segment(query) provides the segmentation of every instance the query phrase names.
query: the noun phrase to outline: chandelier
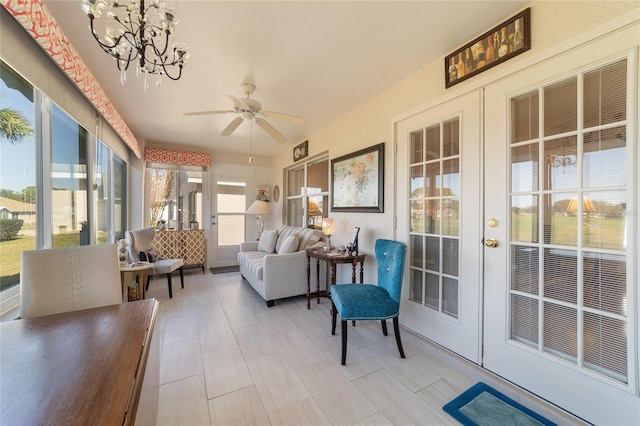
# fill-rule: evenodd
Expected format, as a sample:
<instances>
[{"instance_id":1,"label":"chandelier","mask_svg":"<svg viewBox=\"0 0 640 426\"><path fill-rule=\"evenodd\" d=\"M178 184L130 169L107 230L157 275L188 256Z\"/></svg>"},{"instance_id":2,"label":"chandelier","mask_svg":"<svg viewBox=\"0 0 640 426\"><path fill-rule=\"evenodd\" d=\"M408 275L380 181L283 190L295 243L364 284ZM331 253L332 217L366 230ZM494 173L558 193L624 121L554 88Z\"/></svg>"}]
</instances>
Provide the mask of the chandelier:
<instances>
[{"instance_id":1,"label":"chandelier","mask_svg":"<svg viewBox=\"0 0 640 426\"><path fill-rule=\"evenodd\" d=\"M157 76L156 84L159 88L163 74L172 80L178 80L181 76L184 63L189 55L189 48L186 42L175 36L172 44L170 38L179 22L176 13L177 6L172 2L161 0L82 0L82 10L89 16L91 32L102 49L114 58L121 73L121 84L126 83L126 71L135 61L137 77L144 75L144 90L148 89L147 75L151 74ZM94 20L103 23L104 34L99 36L94 25ZM106 9L106 17L102 14Z\"/></svg>"}]
</instances>

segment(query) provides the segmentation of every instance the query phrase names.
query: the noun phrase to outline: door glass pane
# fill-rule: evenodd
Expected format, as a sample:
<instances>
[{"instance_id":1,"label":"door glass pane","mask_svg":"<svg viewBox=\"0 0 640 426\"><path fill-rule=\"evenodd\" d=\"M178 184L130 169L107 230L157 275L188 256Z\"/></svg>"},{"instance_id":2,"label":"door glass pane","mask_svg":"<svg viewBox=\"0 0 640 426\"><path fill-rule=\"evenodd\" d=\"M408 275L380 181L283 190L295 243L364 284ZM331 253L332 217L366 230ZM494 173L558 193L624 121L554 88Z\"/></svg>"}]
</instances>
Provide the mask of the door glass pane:
<instances>
[{"instance_id":1,"label":"door glass pane","mask_svg":"<svg viewBox=\"0 0 640 426\"><path fill-rule=\"evenodd\" d=\"M423 233L424 231L424 223L425 217L424 206L424 202L421 200L411 200L411 211L410 232Z\"/></svg>"},{"instance_id":2,"label":"door glass pane","mask_svg":"<svg viewBox=\"0 0 640 426\"><path fill-rule=\"evenodd\" d=\"M457 117L453 119L443 122L443 157L456 156L460 154L460 142L459 133L460 129L459 122L459 118Z\"/></svg>"},{"instance_id":3,"label":"door glass pane","mask_svg":"<svg viewBox=\"0 0 640 426\"><path fill-rule=\"evenodd\" d=\"M512 130L511 143L526 141L537 138L539 134L539 99L538 90L512 99L511 102L511 114L514 124Z\"/></svg>"},{"instance_id":4,"label":"door glass pane","mask_svg":"<svg viewBox=\"0 0 640 426\"><path fill-rule=\"evenodd\" d=\"M544 243L548 244L576 246L577 244L578 230L577 226L580 213L577 209L579 205L578 199L576 193L555 193L553 194L545 194L543 197L544 203L543 207L544 227Z\"/></svg>"},{"instance_id":5,"label":"door glass pane","mask_svg":"<svg viewBox=\"0 0 640 426\"><path fill-rule=\"evenodd\" d=\"M540 291L539 284L539 251L537 247L522 246L514 245L511 248L512 267L511 270L511 289L516 291L529 293L533 295L538 295Z\"/></svg>"},{"instance_id":6,"label":"door glass pane","mask_svg":"<svg viewBox=\"0 0 640 426\"><path fill-rule=\"evenodd\" d=\"M537 348L539 339L539 315L538 300L520 295L516 294L511 294L511 339L531 347Z\"/></svg>"},{"instance_id":7,"label":"door glass pane","mask_svg":"<svg viewBox=\"0 0 640 426\"><path fill-rule=\"evenodd\" d=\"M575 136L567 137L545 141L544 146L545 169L543 174L544 178L544 189L575 189L578 185L577 141Z\"/></svg>"},{"instance_id":8,"label":"door glass pane","mask_svg":"<svg viewBox=\"0 0 640 426\"><path fill-rule=\"evenodd\" d=\"M439 275L431 273L426 273L425 276L426 281L425 286L426 288L425 305L436 310L440 310L440 294L439 279Z\"/></svg>"},{"instance_id":9,"label":"door glass pane","mask_svg":"<svg viewBox=\"0 0 640 426\"><path fill-rule=\"evenodd\" d=\"M87 213L88 201L87 156L88 132L57 106L53 104L51 129L52 133L52 191L51 195L53 235L53 247L65 247L90 244L90 231Z\"/></svg>"},{"instance_id":10,"label":"door glass pane","mask_svg":"<svg viewBox=\"0 0 640 426\"><path fill-rule=\"evenodd\" d=\"M410 157L411 155L410 164L419 163L424 161L423 142L423 131L421 130L416 132L412 132L410 135Z\"/></svg>"},{"instance_id":11,"label":"door glass pane","mask_svg":"<svg viewBox=\"0 0 640 426\"><path fill-rule=\"evenodd\" d=\"M584 125L586 128L621 121L626 119L626 106L627 102L625 78L626 80L626 69L627 65L625 59L585 74L584 79Z\"/></svg>"},{"instance_id":12,"label":"door glass pane","mask_svg":"<svg viewBox=\"0 0 640 426\"><path fill-rule=\"evenodd\" d=\"M514 195L511 199L512 220L511 235L512 241L523 242L538 242L539 229L538 212L538 195Z\"/></svg>"},{"instance_id":13,"label":"door glass pane","mask_svg":"<svg viewBox=\"0 0 640 426\"><path fill-rule=\"evenodd\" d=\"M583 156L584 165L583 168L583 186L589 188L617 186L622 186L626 185L627 166L626 165L626 134L625 127L617 127L613 128L594 132L589 132L584 135Z\"/></svg>"},{"instance_id":14,"label":"door glass pane","mask_svg":"<svg viewBox=\"0 0 640 426\"><path fill-rule=\"evenodd\" d=\"M2 233L0 240L0 251L2 258L0 265L0 291L18 285L20 280L20 257L22 251L36 249L36 139L34 92L34 88L0 60L0 143L2 147L0 151L0 199L4 209L0 214L0 219L10 231ZM9 128L1 124L9 122L10 117L16 121L17 127Z\"/></svg>"},{"instance_id":15,"label":"door glass pane","mask_svg":"<svg viewBox=\"0 0 640 426\"><path fill-rule=\"evenodd\" d=\"M577 130L577 78L572 78L565 81L545 87L543 92L544 94L544 135L548 136Z\"/></svg>"},{"instance_id":16,"label":"door glass pane","mask_svg":"<svg viewBox=\"0 0 640 426\"><path fill-rule=\"evenodd\" d=\"M532 143L525 145L512 148L511 153L512 192L534 191L538 189L539 171L539 163L538 159L539 153L538 143Z\"/></svg>"},{"instance_id":17,"label":"door glass pane","mask_svg":"<svg viewBox=\"0 0 640 426\"><path fill-rule=\"evenodd\" d=\"M511 126L512 142L520 142L511 148L511 284L511 338L554 357L558 357L623 383L629 381L627 371L630 328L628 322L627 240L629 236L627 205L629 201L627 183L629 179L626 120L627 78L627 62L623 60L538 89L543 94L542 115L544 138L537 137L534 130L534 98L519 97L511 100ZM536 186L537 158L544 159L542 191ZM542 200L542 241L538 240L537 200ZM579 100L578 87L583 91ZM538 337L540 322L542 334Z\"/></svg>"},{"instance_id":18,"label":"door glass pane","mask_svg":"<svg viewBox=\"0 0 640 426\"><path fill-rule=\"evenodd\" d=\"M410 300L420 303L422 303L422 299L423 287L422 278L423 274L420 270L412 269L410 271L410 284L411 282L410 291Z\"/></svg>"},{"instance_id":19,"label":"door glass pane","mask_svg":"<svg viewBox=\"0 0 640 426\"><path fill-rule=\"evenodd\" d=\"M426 148L425 159L426 161L437 159L441 157L440 152L440 125L436 125L430 127L425 130L426 138Z\"/></svg>"},{"instance_id":20,"label":"door glass pane","mask_svg":"<svg viewBox=\"0 0 640 426\"><path fill-rule=\"evenodd\" d=\"M245 214L239 215L218 215L218 237L217 246L228 246L239 245L245 241L244 234Z\"/></svg>"},{"instance_id":21,"label":"door glass pane","mask_svg":"<svg viewBox=\"0 0 640 426\"><path fill-rule=\"evenodd\" d=\"M423 253L424 253L422 241L422 236L414 235L409 236L411 240L410 249L410 266L419 268L423 268Z\"/></svg>"},{"instance_id":22,"label":"door glass pane","mask_svg":"<svg viewBox=\"0 0 640 426\"><path fill-rule=\"evenodd\" d=\"M626 194L624 191L601 191L599 192L585 192L583 199L583 234L584 246L594 248L620 250L626 250L627 223Z\"/></svg>"}]
</instances>

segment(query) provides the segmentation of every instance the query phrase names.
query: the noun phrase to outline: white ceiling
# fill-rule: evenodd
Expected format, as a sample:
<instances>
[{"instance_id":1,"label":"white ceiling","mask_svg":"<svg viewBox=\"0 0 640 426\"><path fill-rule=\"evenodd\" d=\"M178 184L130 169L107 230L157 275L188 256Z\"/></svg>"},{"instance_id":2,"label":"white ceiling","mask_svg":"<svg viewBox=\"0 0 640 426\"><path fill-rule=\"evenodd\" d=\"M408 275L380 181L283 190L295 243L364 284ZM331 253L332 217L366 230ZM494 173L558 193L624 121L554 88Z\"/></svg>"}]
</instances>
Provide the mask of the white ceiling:
<instances>
[{"instance_id":1,"label":"white ceiling","mask_svg":"<svg viewBox=\"0 0 640 426\"><path fill-rule=\"evenodd\" d=\"M142 141L202 148L213 153L248 153L252 127L254 155L272 155L289 149L344 114L437 59L444 56L522 9L529 1L245 1L178 0L178 24L175 34L187 40L192 52L179 81L164 80L159 89L152 85L147 93L130 68L124 87L114 60L100 49L90 33L88 17L81 11L81 0L44 0L64 32L137 138ZM267 120L290 140L284 145L276 143L259 127L246 121L230 136L223 137L219 134L236 115L227 114L184 117L184 112L232 109L232 102L225 94L244 97L240 86L243 81L254 82L257 88L251 97L261 102L264 109L301 116L306 120L306 126L301 126L277 119Z\"/></svg>"}]
</instances>

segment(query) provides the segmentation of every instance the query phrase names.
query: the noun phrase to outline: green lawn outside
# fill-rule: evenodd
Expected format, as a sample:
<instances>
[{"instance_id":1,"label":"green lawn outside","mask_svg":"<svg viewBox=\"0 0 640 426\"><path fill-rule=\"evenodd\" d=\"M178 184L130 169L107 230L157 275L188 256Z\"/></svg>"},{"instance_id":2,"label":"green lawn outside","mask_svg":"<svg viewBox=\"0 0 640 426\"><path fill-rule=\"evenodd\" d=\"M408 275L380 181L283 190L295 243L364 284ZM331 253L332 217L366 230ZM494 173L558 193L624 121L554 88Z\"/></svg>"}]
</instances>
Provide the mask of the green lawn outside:
<instances>
[{"instance_id":1,"label":"green lawn outside","mask_svg":"<svg viewBox=\"0 0 640 426\"><path fill-rule=\"evenodd\" d=\"M23 250L32 250L36 248L36 236L20 236L14 240L0 242L0 291L4 290L18 284L20 279L20 255ZM77 246L79 243L79 232L55 235L53 236L54 247L66 247Z\"/></svg>"}]
</instances>

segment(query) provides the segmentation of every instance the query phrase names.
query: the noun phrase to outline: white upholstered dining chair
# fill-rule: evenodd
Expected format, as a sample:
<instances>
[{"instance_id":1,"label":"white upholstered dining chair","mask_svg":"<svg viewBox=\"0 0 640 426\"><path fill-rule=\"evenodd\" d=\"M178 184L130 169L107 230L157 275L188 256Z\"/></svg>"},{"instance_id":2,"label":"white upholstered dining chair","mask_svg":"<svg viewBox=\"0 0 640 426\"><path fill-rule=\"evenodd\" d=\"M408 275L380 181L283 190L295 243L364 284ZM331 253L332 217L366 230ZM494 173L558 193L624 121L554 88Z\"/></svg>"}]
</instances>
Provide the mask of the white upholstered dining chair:
<instances>
[{"instance_id":1,"label":"white upholstered dining chair","mask_svg":"<svg viewBox=\"0 0 640 426\"><path fill-rule=\"evenodd\" d=\"M30 318L121 303L123 299L117 249L116 244L102 244L59 248L22 251L21 255L20 292L20 318Z\"/></svg>"}]
</instances>

